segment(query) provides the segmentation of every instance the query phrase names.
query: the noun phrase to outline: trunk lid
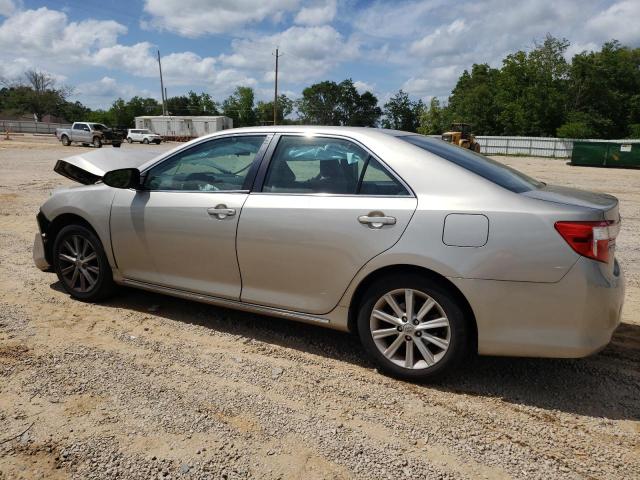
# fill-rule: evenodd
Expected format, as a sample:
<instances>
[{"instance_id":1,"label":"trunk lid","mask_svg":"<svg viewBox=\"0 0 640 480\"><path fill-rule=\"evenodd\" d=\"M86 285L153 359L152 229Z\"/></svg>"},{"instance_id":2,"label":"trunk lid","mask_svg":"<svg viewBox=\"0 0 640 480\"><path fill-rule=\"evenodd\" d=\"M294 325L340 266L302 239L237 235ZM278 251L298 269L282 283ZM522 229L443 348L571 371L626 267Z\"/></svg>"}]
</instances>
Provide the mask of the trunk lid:
<instances>
[{"instance_id":1,"label":"trunk lid","mask_svg":"<svg viewBox=\"0 0 640 480\"><path fill-rule=\"evenodd\" d=\"M598 261L604 266L602 271L609 277L615 276L615 246L621 223L619 214L618 199L612 195L587 191L568 187L545 185L544 187L521 193L527 197L559 204L586 208L594 212L593 218L586 221L584 219L558 218L555 224L555 228L568 244L579 254Z\"/></svg>"},{"instance_id":2,"label":"trunk lid","mask_svg":"<svg viewBox=\"0 0 640 480\"><path fill-rule=\"evenodd\" d=\"M54 171L65 177L83 184L93 184L100 180L105 173L109 171L125 168L136 168L146 163L167 150L161 149L145 148L144 150L140 149L100 149L93 151L83 153L58 160L54 168Z\"/></svg>"},{"instance_id":3,"label":"trunk lid","mask_svg":"<svg viewBox=\"0 0 640 480\"><path fill-rule=\"evenodd\" d=\"M619 221L618 200L615 196L567 187L551 185L546 185L541 188L523 192L522 195L532 198L561 204L572 205L596 210L601 212L603 220Z\"/></svg>"}]
</instances>

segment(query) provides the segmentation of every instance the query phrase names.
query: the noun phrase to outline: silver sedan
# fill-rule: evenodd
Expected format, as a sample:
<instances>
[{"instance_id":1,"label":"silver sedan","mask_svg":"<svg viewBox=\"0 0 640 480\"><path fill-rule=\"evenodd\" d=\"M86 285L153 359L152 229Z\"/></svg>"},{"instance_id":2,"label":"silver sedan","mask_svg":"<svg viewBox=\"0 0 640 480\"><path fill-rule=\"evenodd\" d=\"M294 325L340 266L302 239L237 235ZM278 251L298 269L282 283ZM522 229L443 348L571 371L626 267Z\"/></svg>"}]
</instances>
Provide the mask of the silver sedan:
<instances>
[{"instance_id":1,"label":"silver sedan","mask_svg":"<svg viewBox=\"0 0 640 480\"><path fill-rule=\"evenodd\" d=\"M96 151L59 160L54 170L85 185L57 190L40 208L33 260L40 269L55 271L68 294L83 301L99 301L111 295L119 284L222 306L358 333L366 352L387 374L419 380L443 375L469 354L579 358L604 348L619 322L624 293L624 278L614 253L620 222L616 197L541 183L482 155L414 133L364 128L283 126L236 129L205 136L163 153L148 151Z\"/></svg>"}]
</instances>

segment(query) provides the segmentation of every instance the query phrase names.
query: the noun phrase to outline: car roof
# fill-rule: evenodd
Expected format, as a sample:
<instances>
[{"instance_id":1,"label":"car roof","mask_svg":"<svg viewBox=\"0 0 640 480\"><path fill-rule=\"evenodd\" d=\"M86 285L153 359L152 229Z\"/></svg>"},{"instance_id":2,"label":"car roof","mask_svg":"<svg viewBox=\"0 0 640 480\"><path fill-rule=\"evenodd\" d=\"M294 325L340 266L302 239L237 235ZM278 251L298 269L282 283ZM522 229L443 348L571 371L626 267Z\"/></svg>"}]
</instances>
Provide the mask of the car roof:
<instances>
[{"instance_id":1,"label":"car roof","mask_svg":"<svg viewBox=\"0 0 640 480\"><path fill-rule=\"evenodd\" d=\"M371 136L387 135L396 137L410 135L416 135L416 133L390 129L365 127L332 126L316 125L280 125L276 126L267 126L245 127L235 128L218 132L235 133L249 133L253 132L276 133L315 133L344 135L353 134Z\"/></svg>"}]
</instances>

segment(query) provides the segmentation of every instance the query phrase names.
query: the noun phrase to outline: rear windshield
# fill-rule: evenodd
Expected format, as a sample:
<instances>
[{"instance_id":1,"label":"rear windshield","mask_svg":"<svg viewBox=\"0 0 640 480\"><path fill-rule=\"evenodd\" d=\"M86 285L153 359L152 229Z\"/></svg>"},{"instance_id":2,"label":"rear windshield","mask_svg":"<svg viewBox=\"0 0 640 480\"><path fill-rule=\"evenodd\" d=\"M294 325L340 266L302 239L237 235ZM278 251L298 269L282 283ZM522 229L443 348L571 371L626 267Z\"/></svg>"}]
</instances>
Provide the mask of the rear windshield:
<instances>
[{"instance_id":1,"label":"rear windshield","mask_svg":"<svg viewBox=\"0 0 640 480\"><path fill-rule=\"evenodd\" d=\"M447 160L515 193L521 193L542 187L544 184L510 167L467 149L452 145L442 140L419 135L406 135L397 137Z\"/></svg>"}]
</instances>

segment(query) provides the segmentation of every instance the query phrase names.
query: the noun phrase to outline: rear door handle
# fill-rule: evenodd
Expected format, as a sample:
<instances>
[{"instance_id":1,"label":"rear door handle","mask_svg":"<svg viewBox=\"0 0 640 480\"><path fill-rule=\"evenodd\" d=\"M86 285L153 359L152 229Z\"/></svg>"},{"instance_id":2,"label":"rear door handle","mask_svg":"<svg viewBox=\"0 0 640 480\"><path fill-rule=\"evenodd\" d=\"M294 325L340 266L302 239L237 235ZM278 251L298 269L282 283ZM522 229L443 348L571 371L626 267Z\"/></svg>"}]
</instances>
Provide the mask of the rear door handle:
<instances>
[{"instance_id":1,"label":"rear door handle","mask_svg":"<svg viewBox=\"0 0 640 480\"><path fill-rule=\"evenodd\" d=\"M360 216L359 215L358 220L361 224L365 224L372 228L378 229L386 225L396 225L396 217L386 216L382 214L377 214L377 212L372 212L368 215Z\"/></svg>"},{"instance_id":2,"label":"rear door handle","mask_svg":"<svg viewBox=\"0 0 640 480\"><path fill-rule=\"evenodd\" d=\"M215 207L206 209L209 215L217 217L218 219L222 219L236 215L236 210L232 208L227 208L225 204L220 204Z\"/></svg>"}]
</instances>

